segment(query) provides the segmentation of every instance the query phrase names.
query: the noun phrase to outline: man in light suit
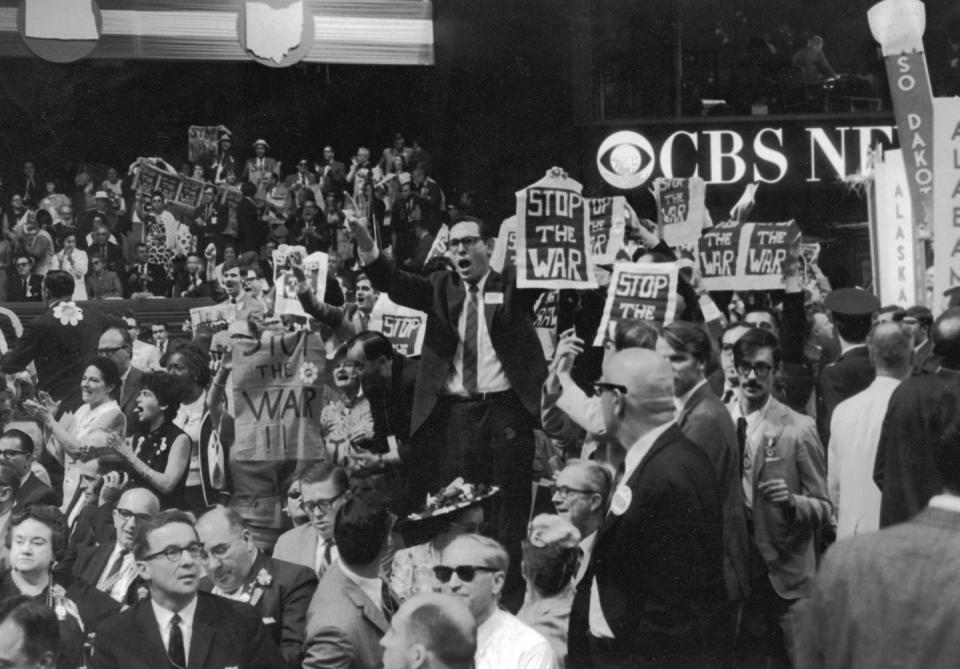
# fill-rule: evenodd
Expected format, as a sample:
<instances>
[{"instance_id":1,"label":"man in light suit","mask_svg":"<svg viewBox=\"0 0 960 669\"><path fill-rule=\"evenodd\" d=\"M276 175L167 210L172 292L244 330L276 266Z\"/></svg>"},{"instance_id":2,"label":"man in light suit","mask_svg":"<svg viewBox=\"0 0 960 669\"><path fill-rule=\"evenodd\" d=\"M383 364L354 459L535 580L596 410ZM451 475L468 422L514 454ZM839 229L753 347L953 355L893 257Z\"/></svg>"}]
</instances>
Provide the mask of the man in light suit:
<instances>
[{"instance_id":1,"label":"man in light suit","mask_svg":"<svg viewBox=\"0 0 960 669\"><path fill-rule=\"evenodd\" d=\"M224 303L234 305L237 320L262 319L266 309L264 303L244 290L241 265L237 260L228 260L224 262L222 267L223 285L221 286L216 278L215 254L207 255L208 280L217 282L215 291Z\"/></svg>"},{"instance_id":2,"label":"man in light suit","mask_svg":"<svg viewBox=\"0 0 960 669\"><path fill-rule=\"evenodd\" d=\"M236 667L240 669L284 669L285 663L257 612L248 605L198 591L202 574L201 562L204 552L191 516L179 510L168 510L138 526L133 551L140 576L150 583L150 596L106 621L97 629L92 660L88 666L92 669L170 669L174 667Z\"/></svg>"},{"instance_id":3,"label":"man in light suit","mask_svg":"<svg viewBox=\"0 0 960 669\"><path fill-rule=\"evenodd\" d=\"M943 483L943 492L932 497L924 510L905 522L871 533L863 534L837 542L825 554L802 620L798 669L837 669L853 667L912 667L934 669L954 667L960 654L960 477L960 434L955 417L931 447L939 478Z\"/></svg>"},{"instance_id":4,"label":"man in light suit","mask_svg":"<svg viewBox=\"0 0 960 669\"><path fill-rule=\"evenodd\" d=\"M390 618L396 606L379 575L381 559L387 549L392 520L383 498L375 493L362 493L347 500L337 512L334 536L341 555L321 579L308 610L305 650L304 669L380 669L383 653L380 640L388 629Z\"/></svg>"},{"instance_id":5,"label":"man in light suit","mask_svg":"<svg viewBox=\"0 0 960 669\"><path fill-rule=\"evenodd\" d=\"M745 604L741 632L745 663L754 658L785 664L792 662L796 646L798 602L808 595L816 569L816 549L818 534L830 522L831 508L825 478L825 454L812 419L797 413L773 398L772 389L781 354L777 338L769 331L751 328L734 345L734 362L740 377L740 398L733 408L733 417L737 422L742 460L742 481L750 542L751 593Z\"/></svg>"},{"instance_id":6,"label":"man in light suit","mask_svg":"<svg viewBox=\"0 0 960 669\"><path fill-rule=\"evenodd\" d=\"M328 462L321 462L307 467L301 477L301 506L308 515L310 522L290 530L279 537L273 552L274 558L308 567L322 577L339 555L334 532L334 521L338 509L343 504L348 485L346 471Z\"/></svg>"},{"instance_id":7,"label":"man in light suit","mask_svg":"<svg viewBox=\"0 0 960 669\"><path fill-rule=\"evenodd\" d=\"M112 327L104 332L101 336L98 345L97 354L106 357L115 363L121 375L122 380L119 399L118 403L124 415L126 422L126 435L130 435L138 424L138 418L135 410L137 406L136 400L139 394L143 378L144 372L132 366L133 341L128 328Z\"/></svg>"},{"instance_id":8,"label":"man in light suit","mask_svg":"<svg viewBox=\"0 0 960 669\"><path fill-rule=\"evenodd\" d=\"M690 441L674 423L674 385L672 367L654 351L634 348L620 351L604 361L602 378L594 386L601 399L607 434L626 450L623 475L611 499L610 510L597 534L588 568L577 589L571 613L570 640L587 638L591 664L567 663L571 667L717 667L722 655L710 633L720 609L724 605L722 503L714 467L702 448ZM643 568L624 568L632 564Z\"/></svg>"},{"instance_id":9,"label":"man in light suit","mask_svg":"<svg viewBox=\"0 0 960 669\"><path fill-rule=\"evenodd\" d=\"M197 531L208 553L208 573L213 582L200 586L204 590L212 590L213 594L249 603L256 608L284 657L290 669L301 667L307 607L317 585L317 578L313 571L304 567L273 558L258 549L241 516L233 509L217 506L203 515L198 522Z\"/></svg>"}]
</instances>

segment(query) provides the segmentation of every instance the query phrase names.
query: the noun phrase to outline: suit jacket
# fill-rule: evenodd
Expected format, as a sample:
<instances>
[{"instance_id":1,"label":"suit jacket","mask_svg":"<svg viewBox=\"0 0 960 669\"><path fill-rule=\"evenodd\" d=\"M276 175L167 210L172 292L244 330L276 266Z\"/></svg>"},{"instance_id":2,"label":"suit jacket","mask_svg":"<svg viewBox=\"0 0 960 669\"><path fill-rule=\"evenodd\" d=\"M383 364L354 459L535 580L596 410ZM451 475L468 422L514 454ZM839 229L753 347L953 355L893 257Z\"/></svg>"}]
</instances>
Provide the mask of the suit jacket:
<instances>
[{"instance_id":1,"label":"suit jacket","mask_svg":"<svg viewBox=\"0 0 960 669\"><path fill-rule=\"evenodd\" d=\"M762 442L757 449L753 464L753 506L754 540L766 564L768 575L775 591L783 598L793 599L807 596L811 581L816 571L816 547L818 534L831 520L831 507L826 481L825 453L812 419L798 413L771 397L764 419L761 435ZM791 519L780 505L767 502L756 488L765 479L765 468L769 465L778 469L773 474L766 472L767 478L784 478L796 502L795 516ZM778 461L783 464L770 465Z\"/></svg>"},{"instance_id":2,"label":"suit jacket","mask_svg":"<svg viewBox=\"0 0 960 669\"><path fill-rule=\"evenodd\" d=\"M126 266L122 248L117 244L111 242L107 242L102 249L99 245L92 245L87 248L88 254L93 255L99 255L104 261L104 269L114 272L119 276L123 274Z\"/></svg>"},{"instance_id":3,"label":"suit jacket","mask_svg":"<svg viewBox=\"0 0 960 669\"><path fill-rule=\"evenodd\" d=\"M322 578L308 609L305 649L306 654L302 669L380 669L383 652L379 642L390 626L384 614L355 583L348 578L337 561Z\"/></svg>"},{"instance_id":4,"label":"suit jacket","mask_svg":"<svg viewBox=\"0 0 960 669\"><path fill-rule=\"evenodd\" d=\"M260 211L256 204L249 197L244 197L237 206L237 251L238 255L248 251L259 253L261 248L269 233L268 226L261 220Z\"/></svg>"},{"instance_id":5,"label":"suit jacket","mask_svg":"<svg viewBox=\"0 0 960 669\"><path fill-rule=\"evenodd\" d=\"M829 443L829 426L832 413L838 403L866 389L875 379L875 370L869 359L869 354L865 345L847 351L835 361L822 368L819 381L819 397L817 419L820 437L823 443Z\"/></svg>"},{"instance_id":6,"label":"suit jacket","mask_svg":"<svg viewBox=\"0 0 960 669\"><path fill-rule=\"evenodd\" d=\"M740 470L740 457L736 429L728 411L706 382L694 391L678 414L677 423L686 437L702 448L713 464L723 504L724 563L724 578L729 600L743 600L749 593L749 576L747 562L749 553Z\"/></svg>"},{"instance_id":7,"label":"suit jacket","mask_svg":"<svg viewBox=\"0 0 960 669\"><path fill-rule=\"evenodd\" d=\"M259 180L255 181L251 176L258 171L257 166L257 157L246 159L240 180L244 181L248 180L258 186L260 185ZM274 158L268 157L264 157L263 170L259 170L261 179L270 173L277 173L277 162Z\"/></svg>"},{"instance_id":8,"label":"suit jacket","mask_svg":"<svg viewBox=\"0 0 960 669\"><path fill-rule=\"evenodd\" d=\"M112 515L115 504L107 504L100 506L88 503L78 515L70 527L66 555L56 566L55 571L71 575L77 560L81 553L92 553L98 546L115 541L116 533Z\"/></svg>"},{"instance_id":9,"label":"suit jacket","mask_svg":"<svg viewBox=\"0 0 960 669\"><path fill-rule=\"evenodd\" d=\"M920 347L915 350L913 364L913 373L914 375L935 373L940 366L940 358L933 353L933 343L932 338L928 337Z\"/></svg>"},{"instance_id":10,"label":"suit jacket","mask_svg":"<svg viewBox=\"0 0 960 669\"><path fill-rule=\"evenodd\" d=\"M94 546L90 546L86 549L80 551L72 568L72 576L95 589L98 582L106 567L112 553L116 546L116 539ZM138 590L147 583L138 576L131 581L122 604L131 605L139 601Z\"/></svg>"},{"instance_id":11,"label":"suit jacket","mask_svg":"<svg viewBox=\"0 0 960 669\"><path fill-rule=\"evenodd\" d=\"M935 458L935 450L938 439L956 414L960 396L960 372L942 368L934 374L916 376L907 379L896 388L891 396L881 430L874 471L874 480L881 491L880 528L907 520L924 508L931 497L942 490L943 484Z\"/></svg>"},{"instance_id":12,"label":"suit jacket","mask_svg":"<svg viewBox=\"0 0 960 669\"><path fill-rule=\"evenodd\" d=\"M944 557L957 555L960 550L960 513L929 507L909 521L877 532L860 535L838 542L826 552L801 624L796 647L798 651L798 669L860 669L889 668L944 669L955 666L960 649L960 635L955 633L960 615L960 562Z\"/></svg>"},{"instance_id":13,"label":"suit jacket","mask_svg":"<svg viewBox=\"0 0 960 669\"><path fill-rule=\"evenodd\" d=\"M280 649L288 668L294 669L302 665L307 609L317 585L317 578L311 569L273 558L260 550L252 567L248 583L253 585L264 571L270 578L269 585L259 588L263 591L254 605L271 635L276 646ZM213 582L207 580L200 588L207 591L212 588Z\"/></svg>"},{"instance_id":14,"label":"suit jacket","mask_svg":"<svg viewBox=\"0 0 960 669\"><path fill-rule=\"evenodd\" d=\"M589 620L588 611L591 588L598 587L601 608L619 649L640 661L644 658L673 658L679 666L689 664L690 658L707 652L707 632L719 606L724 602L722 508L714 467L701 448L689 440L675 424L658 437L629 479L617 487L611 508L597 536L585 577L580 581L571 616L571 639L585 637ZM618 512L618 502L626 508Z\"/></svg>"},{"instance_id":15,"label":"suit jacket","mask_svg":"<svg viewBox=\"0 0 960 669\"><path fill-rule=\"evenodd\" d=\"M187 667L209 669L232 667L255 669L283 669L284 663L279 651L273 643L258 614L248 605L200 592L194 618L191 642L187 654ZM103 624L98 631L94 643L94 655L88 666L92 669L170 669L170 664L150 599L144 599Z\"/></svg>"},{"instance_id":16,"label":"suit jacket","mask_svg":"<svg viewBox=\"0 0 960 669\"><path fill-rule=\"evenodd\" d=\"M316 561L316 548L319 537L317 530L309 523L285 531L278 539L273 551L274 558L306 567L312 571Z\"/></svg>"},{"instance_id":17,"label":"suit jacket","mask_svg":"<svg viewBox=\"0 0 960 669\"><path fill-rule=\"evenodd\" d=\"M332 192L339 195L346 187L346 178L347 172L344 163L335 160L330 163L330 169L326 170L327 165L321 165L322 185L322 193L328 193Z\"/></svg>"},{"instance_id":18,"label":"suit jacket","mask_svg":"<svg viewBox=\"0 0 960 669\"><path fill-rule=\"evenodd\" d=\"M53 314L51 308L28 323L16 345L0 359L0 369L5 373L21 372L31 360L35 363L38 377L38 387L45 389L58 401L63 401L62 409L69 410L80 405L80 381L89 353L96 350L100 335L110 327L127 328L122 319L105 314L87 301L82 307L82 319L75 325L63 325Z\"/></svg>"},{"instance_id":19,"label":"suit jacket","mask_svg":"<svg viewBox=\"0 0 960 669\"><path fill-rule=\"evenodd\" d=\"M30 291L30 296L28 297L25 292L19 275L13 274L8 281L8 301L13 302L25 302L27 301L38 302L42 300L42 285L43 277L36 274L31 274L28 280Z\"/></svg>"},{"instance_id":20,"label":"suit jacket","mask_svg":"<svg viewBox=\"0 0 960 669\"><path fill-rule=\"evenodd\" d=\"M52 488L42 481L32 473L29 473L25 482L21 484L16 496L15 508L20 509L33 504L43 504L56 505L56 495Z\"/></svg>"},{"instance_id":21,"label":"suit jacket","mask_svg":"<svg viewBox=\"0 0 960 669\"><path fill-rule=\"evenodd\" d=\"M145 372L131 365L126 378L122 385L118 403L124 415L126 422L126 433L128 436L132 434L134 429L138 424L138 415L135 411L136 407L136 400L141 387Z\"/></svg>"},{"instance_id":22,"label":"suit jacket","mask_svg":"<svg viewBox=\"0 0 960 669\"><path fill-rule=\"evenodd\" d=\"M426 276L398 270L392 262L381 255L365 268L374 289L388 293L393 302L425 312L428 316L414 399L410 433L412 438L432 411L443 390L459 341L458 323L466 295L466 288L456 272L441 270ZM532 305L537 292L517 290L514 269L510 267L500 274L491 270L484 287L485 294L484 315L491 342L513 390L535 421L539 423L540 387L548 374L542 348L532 323ZM503 303L492 304L490 294L501 294Z\"/></svg>"}]
</instances>

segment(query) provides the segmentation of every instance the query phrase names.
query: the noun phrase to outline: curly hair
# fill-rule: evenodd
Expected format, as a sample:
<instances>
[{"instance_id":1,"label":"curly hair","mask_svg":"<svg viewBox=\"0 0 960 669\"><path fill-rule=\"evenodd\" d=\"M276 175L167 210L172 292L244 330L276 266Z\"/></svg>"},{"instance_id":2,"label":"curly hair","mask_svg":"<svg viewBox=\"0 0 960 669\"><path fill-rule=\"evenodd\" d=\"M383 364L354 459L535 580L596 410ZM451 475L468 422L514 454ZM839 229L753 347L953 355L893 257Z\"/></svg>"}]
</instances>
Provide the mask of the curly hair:
<instances>
[{"instance_id":1,"label":"curly hair","mask_svg":"<svg viewBox=\"0 0 960 669\"><path fill-rule=\"evenodd\" d=\"M54 560L59 562L65 557L68 537L68 528L66 516L56 507L52 505L38 505L29 505L21 509L15 510L11 514L5 539L5 546L9 549L11 545L12 530L28 520L32 519L49 527L51 531L51 537L52 551Z\"/></svg>"},{"instance_id":2,"label":"curly hair","mask_svg":"<svg viewBox=\"0 0 960 669\"><path fill-rule=\"evenodd\" d=\"M155 371L144 376L141 383L141 390L148 390L155 395L159 404L164 407L163 412L167 421L172 421L177 414L181 403L182 387L178 379L170 373L159 371Z\"/></svg>"},{"instance_id":3,"label":"curly hair","mask_svg":"<svg viewBox=\"0 0 960 669\"><path fill-rule=\"evenodd\" d=\"M161 361L161 365L166 366L173 355L180 355L192 373L198 385L204 388L208 386L211 378L209 354L202 348L195 344L191 343L167 352Z\"/></svg>"}]
</instances>

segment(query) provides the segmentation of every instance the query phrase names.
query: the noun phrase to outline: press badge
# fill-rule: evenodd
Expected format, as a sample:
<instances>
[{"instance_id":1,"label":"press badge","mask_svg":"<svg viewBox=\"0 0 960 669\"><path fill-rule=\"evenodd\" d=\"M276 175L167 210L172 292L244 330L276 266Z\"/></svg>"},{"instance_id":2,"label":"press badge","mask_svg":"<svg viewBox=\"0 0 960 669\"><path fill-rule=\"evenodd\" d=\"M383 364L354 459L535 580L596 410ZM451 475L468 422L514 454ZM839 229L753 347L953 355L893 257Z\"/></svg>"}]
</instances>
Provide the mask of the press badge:
<instances>
[{"instance_id":1,"label":"press badge","mask_svg":"<svg viewBox=\"0 0 960 669\"><path fill-rule=\"evenodd\" d=\"M504 301L504 294L501 292L491 292L484 294L484 303L487 304L495 305L499 304L502 305Z\"/></svg>"}]
</instances>

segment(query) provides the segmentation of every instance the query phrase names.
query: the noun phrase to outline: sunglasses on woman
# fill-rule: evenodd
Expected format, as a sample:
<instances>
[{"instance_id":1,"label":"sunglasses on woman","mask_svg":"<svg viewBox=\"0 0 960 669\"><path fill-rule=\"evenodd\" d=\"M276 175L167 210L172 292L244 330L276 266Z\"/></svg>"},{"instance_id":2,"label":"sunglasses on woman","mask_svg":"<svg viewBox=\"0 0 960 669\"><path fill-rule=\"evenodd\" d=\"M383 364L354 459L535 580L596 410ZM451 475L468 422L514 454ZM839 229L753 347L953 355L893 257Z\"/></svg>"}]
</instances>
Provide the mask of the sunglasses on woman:
<instances>
[{"instance_id":1,"label":"sunglasses on woman","mask_svg":"<svg viewBox=\"0 0 960 669\"><path fill-rule=\"evenodd\" d=\"M486 566L464 565L454 567L439 565L433 567L434 574L441 583L448 583L455 572L460 581L468 583L473 581L478 571L497 572L501 569Z\"/></svg>"}]
</instances>

